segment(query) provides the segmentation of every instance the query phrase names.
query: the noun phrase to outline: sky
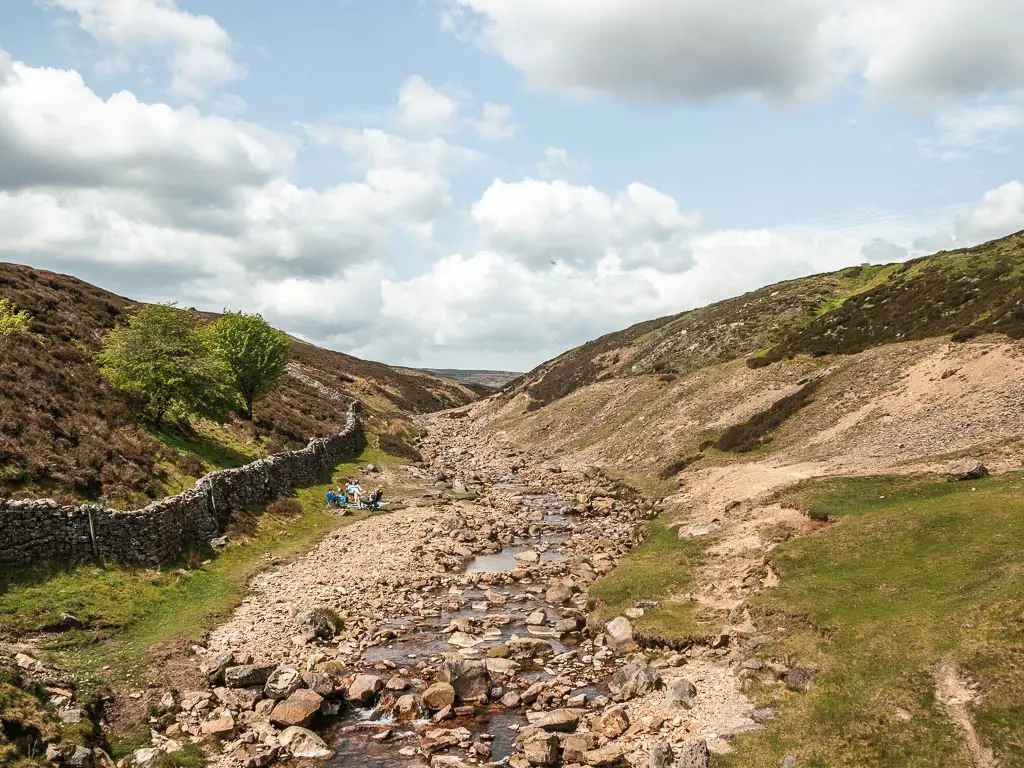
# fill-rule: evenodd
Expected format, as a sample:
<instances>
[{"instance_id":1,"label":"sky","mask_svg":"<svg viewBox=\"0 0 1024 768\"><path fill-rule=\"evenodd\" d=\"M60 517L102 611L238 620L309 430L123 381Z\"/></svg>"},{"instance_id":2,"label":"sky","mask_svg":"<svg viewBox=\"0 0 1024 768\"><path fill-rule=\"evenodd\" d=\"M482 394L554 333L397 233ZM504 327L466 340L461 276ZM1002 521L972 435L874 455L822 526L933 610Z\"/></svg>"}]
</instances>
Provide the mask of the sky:
<instances>
[{"instance_id":1,"label":"sky","mask_svg":"<svg viewBox=\"0 0 1024 768\"><path fill-rule=\"evenodd\" d=\"M329 348L399 365L524 370L603 333L733 296L769 283L864 262L887 262L978 243L1024 229L1024 4L1017 0L480 0L5 0L0 5L0 259L65 272L134 299L261 313L276 326Z\"/></svg>"}]
</instances>

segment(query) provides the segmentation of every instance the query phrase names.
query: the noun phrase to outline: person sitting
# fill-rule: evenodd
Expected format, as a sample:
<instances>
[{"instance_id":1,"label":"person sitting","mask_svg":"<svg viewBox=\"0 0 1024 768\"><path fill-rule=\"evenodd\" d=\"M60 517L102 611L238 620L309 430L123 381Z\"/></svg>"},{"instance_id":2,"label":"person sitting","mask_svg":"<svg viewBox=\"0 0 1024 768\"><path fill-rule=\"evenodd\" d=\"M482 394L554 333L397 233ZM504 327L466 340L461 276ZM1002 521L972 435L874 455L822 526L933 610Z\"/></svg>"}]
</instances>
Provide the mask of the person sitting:
<instances>
[{"instance_id":1,"label":"person sitting","mask_svg":"<svg viewBox=\"0 0 1024 768\"><path fill-rule=\"evenodd\" d=\"M350 480L346 490L349 497L355 505L359 506L361 503L361 498L362 490L357 480Z\"/></svg>"},{"instance_id":2,"label":"person sitting","mask_svg":"<svg viewBox=\"0 0 1024 768\"><path fill-rule=\"evenodd\" d=\"M341 505L340 499L332 490L328 489L326 492L326 499L328 507L335 508Z\"/></svg>"},{"instance_id":3,"label":"person sitting","mask_svg":"<svg viewBox=\"0 0 1024 768\"><path fill-rule=\"evenodd\" d=\"M383 493L382 489L378 487L366 498L364 505L366 509L377 509L381 501Z\"/></svg>"}]
</instances>

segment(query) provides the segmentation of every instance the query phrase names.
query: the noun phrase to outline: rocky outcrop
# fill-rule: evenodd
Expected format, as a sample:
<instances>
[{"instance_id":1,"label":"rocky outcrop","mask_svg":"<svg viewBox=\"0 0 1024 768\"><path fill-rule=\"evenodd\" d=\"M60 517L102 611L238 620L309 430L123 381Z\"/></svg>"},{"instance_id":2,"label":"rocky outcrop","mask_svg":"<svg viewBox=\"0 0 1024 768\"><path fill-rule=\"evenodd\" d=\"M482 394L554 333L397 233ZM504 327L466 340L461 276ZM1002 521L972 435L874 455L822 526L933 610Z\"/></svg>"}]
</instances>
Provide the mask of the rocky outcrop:
<instances>
[{"instance_id":1,"label":"rocky outcrop","mask_svg":"<svg viewBox=\"0 0 1024 768\"><path fill-rule=\"evenodd\" d=\"M160 565L173 562L188 545L210 541L227 526L232 510L270 501L296 488L315 484L320 473L335 466L342 459L359 450L363 439L358 402L352 404L345 430L335 435L311 440L305 449L276 454L238 468L215 471L198 480L195 487L175 496L153 502L143 509L128 511L111 509L95 504L61 505L52 499L25 501L0 501L0 563L22 564L46 558L73 561L105 560L138 565Z\"/></svg>"}]
</instances>

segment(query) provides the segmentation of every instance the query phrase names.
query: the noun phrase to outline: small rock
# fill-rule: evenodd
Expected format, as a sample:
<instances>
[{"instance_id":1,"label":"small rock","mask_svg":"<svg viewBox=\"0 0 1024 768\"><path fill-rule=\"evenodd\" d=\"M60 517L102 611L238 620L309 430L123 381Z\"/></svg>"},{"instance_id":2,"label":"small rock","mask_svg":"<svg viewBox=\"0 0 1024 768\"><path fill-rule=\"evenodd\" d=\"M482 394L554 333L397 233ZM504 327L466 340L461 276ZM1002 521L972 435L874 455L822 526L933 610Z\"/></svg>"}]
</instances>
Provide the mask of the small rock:
<instances>
[{"instance_id":1,"label":"small rock","mask_svg":"<svg viewBox=\"0 0 1024 768\"><path fill-rule=\"evenodd\" d=\"M360 704L369 704L375 699L377 695L384 687L384 682L379 676L368 674L359 674L348 688L348 696L349 700Z\"/></svg>"},{"instance_id":2,"label":"small rock","mask_svg":"<svg viewBox=\"0 0 1024 768\"><path fill-rule=\"evenodd\" d=\"M320 695L309 689L298 689L284 700L277 703L270 714L270 721L282 726L305 726L320 709L324 700Z\"/></svg>"},{"instance_id":3,"label":"small rock","mask_svg":"<svg viewBox=\"0 0 1024 768\"><path fill-rule=\"evenodd\" d=\"M631 626L628 620L624 616L620 616L605 624L605 631L609 646L613 649L620 652L626 652L630 651L635 647L635 643L633 639Z\"/></svg>"},{"instance_id":4,"label":"small rock","mask_svg":"<svg viewBox=\"0 0 1024 768\"><path fill-rule=\"evenodd\" d=\"M268 698L278 700L285 699L297 690L305 686L305 682L297 668L286 666L281 666L274 670L265 684L264 693Z\"/></svg>"},{"instance_id":5,"label":"small rock","mask_svg":"<svg viewBox=\"0 0 1024 768\"><path fill-rule=\"evenodd\" d=\"M687 709L691 709L694 704L693 700L697 694L696 687L689 681L685 679L677 679L668 684L666 696L666 702L669 707Z\"/></svg>"},{"instance_id":6,"label":"small rock","mask_svg":"<svg viewBox=\"0 0 1024 768\"><path fill-rule=\"evenodd\" d=\"M602 735L609 739L615 739L626 731L630 725L630 721L625 707L621 706L615 706L606 710L599 720L598 729Z\"/></svg>"},{"instance_id":7,"label":"small rock","mask_svg":"<svg viewBox=\"0 0 1024 768\"><path fill-rule=\"evenodd\" d=\"M281 745L290 752L293 757L315 759L328 757L333 754L322 739L313 732L299 726L293 726L285 729L278 737Z\"/></svg>"},{"instance_id":8,"label":"small rock","mask_svg":"<svg viewBox=\"0 0 1024 768\"><path fill-rule=\"evenodd\" d=\"M801 693L805 693L810 689L813 676L817 673L817 669L795 667L789 670L786 679L786 687L791 691Z\"/></svg>"},{"instance_id":9,"label":"small rock","mask_svg":"<svg viewBox=\"0 0 1024 768\"><path fill-rule=\"evenodd\" d=\"M947 478L950 482L958 482L979 479L985 477L989 474L987 467L983 462L973 459L965 459L963 460L955 461L946 466L944 473Z\"/></svg>"},{"instance_id":10,"label":"small rock","mask_svg":"<svg viewBox=\"0 0 1024 768\"><path fill-rule=\"evenodd\" d=\"M421 701L424 708L430 711L438 711L453 705L455 700L456 695L454 687L447 683L439 682L432 685L425 690L421 697Z\"/></svg>"}]
</instances>

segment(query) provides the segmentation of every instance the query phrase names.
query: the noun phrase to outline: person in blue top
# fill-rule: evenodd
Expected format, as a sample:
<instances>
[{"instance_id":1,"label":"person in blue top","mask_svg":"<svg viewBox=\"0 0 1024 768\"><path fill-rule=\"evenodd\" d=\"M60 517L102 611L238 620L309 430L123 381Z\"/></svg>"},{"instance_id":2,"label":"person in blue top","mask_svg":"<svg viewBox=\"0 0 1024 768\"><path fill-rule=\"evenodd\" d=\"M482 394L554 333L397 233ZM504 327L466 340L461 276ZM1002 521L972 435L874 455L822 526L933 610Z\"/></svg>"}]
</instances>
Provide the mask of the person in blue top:
<instances>
[{"instance_id":1,"label":"person in blue top","mask_svg":"<svg viewBox=\"0 0 1024 768\"><path fill-rule=\"evenodd\" d=\"M359 505L361 496L362 490L357 480L351 479L347 487L347 494L354 504Z\"/></svg>"}]
</instances>

